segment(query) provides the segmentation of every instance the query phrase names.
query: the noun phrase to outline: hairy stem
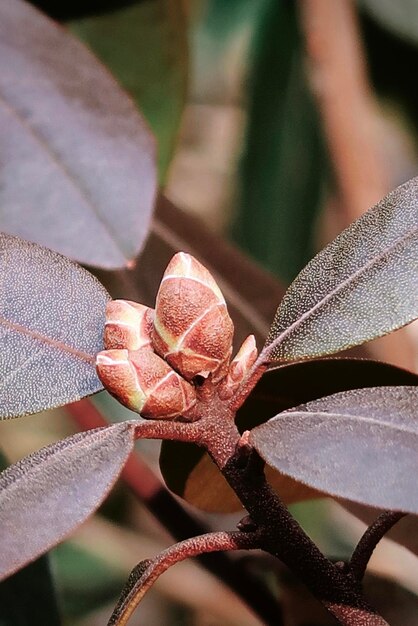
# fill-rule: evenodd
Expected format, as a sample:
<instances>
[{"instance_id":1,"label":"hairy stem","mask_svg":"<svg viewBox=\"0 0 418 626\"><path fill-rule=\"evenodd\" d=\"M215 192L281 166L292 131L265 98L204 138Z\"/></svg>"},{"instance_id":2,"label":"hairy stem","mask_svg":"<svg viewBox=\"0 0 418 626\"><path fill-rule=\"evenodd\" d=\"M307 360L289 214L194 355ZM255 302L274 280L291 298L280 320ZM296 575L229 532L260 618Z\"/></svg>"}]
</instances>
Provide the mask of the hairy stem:
<instances>
[{"instance_id":1,"label":"hairy stem","mask_svg":"<svg viewBox=\"0 0 418 626\"><path fill-rule=\"evenodd\" d=\"M136 608L146 593L158 578L162 574L173 565L188 558L210 552L246 549L254 549L258 547L258 533L226 532L217 532L194 537L181 542L165 550L156 557L139 563L133 570L107 626L125 626ZM280 626L281 618L278 614L276 624Z\"/></svg>"},{"instance_id":2,"label":"hairy stem","mask_svg":"<svg viewBox=\"0 0 418 626\"><path fill-rule=\"evenodd\" d=\"M208 533L210 529L182 506L163 485L154 473L142 459L138 453L133 452L128 459L122 472L121 477L148 509L171 534L177 542L190 537ZM197 557L202 566L214 575L226 585L257 614L262 622L268 625L281 626L281 610L280 605L274 596L259 579L243 569L227 555L206 553ZM88 398L66 406L66 408L72 417L80 427L84 430L107 426L108 422L101 413ZM152 424L155 422L145 422L145 424Z\"/></svg>"},{"instance_id":3,"label":"hairy stem","mask_svg":"<svg viewBox=\"0 0 418 626\"><path fill-rule=\"evenodd\" d=\"M263 463L257 463L257 453L247 445L243 445L243 441L234 423L227 414L222 415L222 408L212 400L201 420L193 423L200 431L200 443L205 446L208 452L248 512L260 535L260 547L283 561L342 624L346 626L388 626L384 619L376 614L363 597L359 586L353 578L325 557L303 530L267 482L263 470Z\"/></svg>"},{"instance_id":4,"label":"hairy stem","mask_svg":"<svg viewBox=\"0 0 418 626\"><path fill-rule=\"evenodd\" d=\"M383 511L377 518L367 529L361 538L354 551L348 565L347 570L359 583L363 578L369 561L377 545L384 536L399 520L403 518L406 514L401 512Z\"/></svg>"}]
</instances>

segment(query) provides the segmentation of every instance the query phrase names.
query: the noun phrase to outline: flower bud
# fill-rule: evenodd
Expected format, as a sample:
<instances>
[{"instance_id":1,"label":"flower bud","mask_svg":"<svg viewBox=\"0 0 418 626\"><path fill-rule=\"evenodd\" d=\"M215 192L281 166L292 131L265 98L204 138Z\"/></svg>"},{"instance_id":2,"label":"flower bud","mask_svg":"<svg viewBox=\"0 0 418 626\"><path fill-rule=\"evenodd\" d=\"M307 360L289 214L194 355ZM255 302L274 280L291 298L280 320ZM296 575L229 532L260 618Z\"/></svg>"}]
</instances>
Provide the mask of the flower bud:
<instances>
[{"instance_id":1,"label":"flower bud","mask_svg":"<svg viewBox=\"0 0 418 626\"><path fill-rule=\"evenodd\" d=\"M220 395L224 400L232 396L237 390L241 383L244 379L257 358L258 354L254 335L249 335L244 341L235 357L230 364L227 376L223 385Z\"/></svg>"},{"instance_id":2,"label":"flower bud","mask_svg":"<svg viewBox=\"0 0 418 626\"><path fill-rule=\"evenodd\" d=\"M107 304L106 311L106 318L104 336L104 344L106 349L120 349L137 350L144 346L149 345L151 340L150 333L152 326L152 310L141 304L125 300L112 300Z\"/></svg>"},{"instance_id":3,"label":"flower bud","mask_svg":"<svg viewBox=\"0 0 418 626\"><path fill-rule=\"evenodd\" d=\"M101 352L97 355L96 364L98 375L106 389L118 400L124 405L146 418L159 419L171 419L185 414L196 402L196 396L194 387L183 379L162 359L148 347L144 347L138 350L130 352L126 350L108 350Z\"/></svg>"},{"instance_id":4,"label":"flower bud","mask_svg":"<svg viewBox=\"0 0 418 626\"><path fill-rule=\"evenodd\" d=\"M99 377L105 388L118 400L125 406L134 411L140 413L146 401L146 396L139 383L135 368L129 359L129 354L127 349L112 349L103 351L97 354L96 359L96 369Z\"/></svg>"},{"instance_id":5,"label":"flower bud","mask_svg":"<svg viewBox=\"0 0 418 626\"><path fill-rule=\"evenodd\" d=\"M152 343L155 351L169 363L188 381L197 376L208 377L211 373L213 382L217 382L226 375L232 348L233 325L228 313L222 293L209 271L190 255L178 252L173 258L166 269L157 295L152 336Z\"/></svg>"}]
</instances>

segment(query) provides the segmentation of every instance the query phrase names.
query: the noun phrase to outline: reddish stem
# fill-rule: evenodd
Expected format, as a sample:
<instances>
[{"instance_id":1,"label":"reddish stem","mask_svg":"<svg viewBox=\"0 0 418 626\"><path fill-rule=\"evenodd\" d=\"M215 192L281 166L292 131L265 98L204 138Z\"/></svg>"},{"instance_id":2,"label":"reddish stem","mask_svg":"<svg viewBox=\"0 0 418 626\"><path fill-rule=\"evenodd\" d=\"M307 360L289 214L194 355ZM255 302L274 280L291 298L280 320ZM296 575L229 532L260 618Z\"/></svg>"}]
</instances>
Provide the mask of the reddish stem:
<instances>
[{"instance_id":1,"label":"reddish stem","mask_svg":"<svg viewBox=\"0 0 418 626\"><path fill-rule=\"evenodd\" d=\"M198 535L202 535L208 532L209 528L194 517L171 494L162 484L138 453L132 452L121 474L122 478L156 518L172 535L177 541ZM201 554L198 559L203 566L231 589L259 616L263 623L280 626L280 606L275 597L258 578L243 570L226 555L220 553L216 554ZM106 420L90 399L84 399L66 406L72 417L82 430L92 429L109 425ZM164 422L148 422L144 421L138 424L147 430L164 427ZM180 429L186 427L190 428L191 424L179 424ZM165 428L169 423L165 423Z\"/></svg>"},{"instance_id":2,"label":"reddish stem","mask_svg":"<svg viewBox=\"0 0 418 626\"><path fill-rule=\"evenodd\" d=\"M143 597L160 575L175 564L188 558L211 552L246 549L246 550L258 548L258 533L228 532L217 532L194 537L169 547L154 558L140 563L134 569L115 609L110 619L108 626L125 626L133 612ZM279 623L281 618L278 614L277 618Z\"/></svg>"}]
</instances>

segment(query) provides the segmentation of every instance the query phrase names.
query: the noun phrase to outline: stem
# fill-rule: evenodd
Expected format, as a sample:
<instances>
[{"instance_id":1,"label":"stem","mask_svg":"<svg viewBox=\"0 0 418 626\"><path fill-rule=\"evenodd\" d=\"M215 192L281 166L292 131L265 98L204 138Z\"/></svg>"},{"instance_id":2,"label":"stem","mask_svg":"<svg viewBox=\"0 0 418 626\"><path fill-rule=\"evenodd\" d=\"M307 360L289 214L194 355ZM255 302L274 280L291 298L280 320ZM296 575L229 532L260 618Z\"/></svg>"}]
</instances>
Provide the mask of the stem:
<instances>
[{"instance_id":1,"label":"stem","mask_svg":"<svg viewBox=\"0 0 418 626\"><path fill-rule=\"evenodd\" d=\"M258 547L258 533L226 532L215 532L191 538L174 545L160 553L155 559L143 561L136 566L130 576L128 582L110 619L108 626L125 626L136 608L146 593L158 578L162 574L173 565L188 558L210 552L231 550L254 549ZM279 626L280 622L275 622Z\"/></svg>"},{"instance_id":2,"label":"stem","mask_svg":"<svg viewBox=\"0 0 418 626\"><path fill-rule=\"evenodd\" d=\"M324 556L299 525L265 480L264 474L257 477L245 475L245 471L233 459L223 468L222 473L250 514L252 520L257 524L262 535L261 547L284 562L341 623L347 626L383 626L387 623L371 609L351 577L337 567Z\"/></svg>"},{"instance_id":3,"label":"stem","mask_svg":"<svg viewBox=\"0 0 418 626\"><path fill-rule=\"evenodd\" d=\"M154 473L136 452L132 452L122 471L121 477L154 516L170 533L178 541L183 540L189 537L206 534L210 529L191 514L171 494L163 485ZM196 557L202 566L214 575L226 585L251 608L263 623L273 626L282 626L280 617L281 611L280 605L274 596L259 579L243 569L234 561L222 553L216 554L207 553ZM75 403L69 404L66 408L78 425L84 430L107 426L108 422L101 413L89 399L84 399ZM145 422L145 424L154 424L154 422Z\"/></svg>"},{"instance_id":4,"label":"stem","mask_svg":"<svg viewBox=\"0 0 418 626\"><path fill-rule=\"evenodd\" d=\"M222 420L222 408L212 399L210 405L202 408L202 419L191 424L200 430L200 444L205 446L212 459L218 467L249 513L260 534L260 547L284 562L341 623L346 626L387 626L386 621L375 613L370 607L362 595L360 588L352 577L328 560L306 534L267 482L261 465L255 462L256 451L240 445L241 438L235 425L225 412ZM246 452L248 458L243 457Z\"/></svg>"},{"instance_id":5,"label":"stem","mask_svg":"<svg viewBox=\"0 0 418 626\"><path fill-rule=\"evenodd\" d=\"M401 512L385 511L379 515L377 519L367 529L361 538L354 551L346 570L359 582L363 579L369 561L372 555L374 550L379 542L390 529L402 518L407 514Z\"/></svg>"}]
</instances>

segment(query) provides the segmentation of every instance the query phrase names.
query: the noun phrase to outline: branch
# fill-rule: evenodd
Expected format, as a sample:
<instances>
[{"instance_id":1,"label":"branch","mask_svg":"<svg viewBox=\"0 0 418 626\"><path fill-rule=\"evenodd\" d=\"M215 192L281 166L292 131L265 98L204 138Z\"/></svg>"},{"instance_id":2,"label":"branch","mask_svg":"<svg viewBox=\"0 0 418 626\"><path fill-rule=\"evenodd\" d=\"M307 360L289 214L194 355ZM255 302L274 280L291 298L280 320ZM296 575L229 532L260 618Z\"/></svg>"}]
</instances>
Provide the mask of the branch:
<instances>
[{"instance_id":1,"label":"branch","mask_svg":"<svg viewBox=\"0 0 418 626\"><path fill-rule=\"evenodd\" d=\"M125 626L134 611L146 593L158 578L162 574L173 565L188 558L210 552L231 550L254 549L258 547L258 533L226 532L216 532L191 538L172 546L153 559L148 559L139 563L132 572L109 621L108 626Z\"/></svg>"},{"instance_id":2,"label":"branch","mask_svg":"<svg viewBox=\"0 0 418 626\"><path fill-rule=\"evenodd\" d=\"M177 542L190 537L208 533L210 529L191 514L172 495L143 460L138 453L133 452L128 459L120 476L141 501L155 517L168 531ZM276 626L281 626L281 622L279 617L281 612L280 605L274 596L259 579L243 569L226 555L222 554L203 554L197 558L201 565L225 584L249 607L255 612L264 623ZM88 398L66 406L71 416L83 431L109 425L101 413ZM155 424L155 422L144 422L144 426L148 430L147 424Z\"/></svg>"},{"instance_id":3,"label":"branch","mask_svg":"<svg viewBox=\"0 0 418 626\"><path fill-rule=\"evenodd\" d=\"M390 529L402 518L406 515L405 513L388 511L385 511L377 518L373 524L369 526L361 538L354 551L346 570L359 582L363 579L368 563L372 555L374 550L379 542Z\"/></svg>"},{"instance_id":4,"label":"branch","mask_svg":"<svg viewBox=\"0 0 418 626\"><path fill-rule=\"evenodd\" d=\"M388 192L387 168L382 155L382 149L377 121L377 109L368 81L363 49L354 7L351 0L340 0L334 3L327 0L300 0L299 5L309 62L313 89L317 98L341 196L347 212L347 223L351 222Z\"/></svg>"}]
</instances>

